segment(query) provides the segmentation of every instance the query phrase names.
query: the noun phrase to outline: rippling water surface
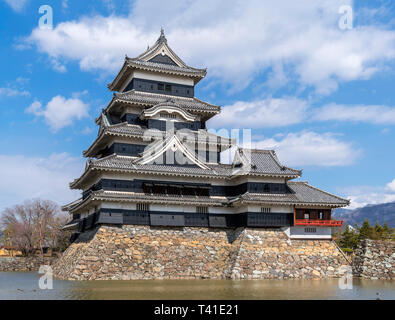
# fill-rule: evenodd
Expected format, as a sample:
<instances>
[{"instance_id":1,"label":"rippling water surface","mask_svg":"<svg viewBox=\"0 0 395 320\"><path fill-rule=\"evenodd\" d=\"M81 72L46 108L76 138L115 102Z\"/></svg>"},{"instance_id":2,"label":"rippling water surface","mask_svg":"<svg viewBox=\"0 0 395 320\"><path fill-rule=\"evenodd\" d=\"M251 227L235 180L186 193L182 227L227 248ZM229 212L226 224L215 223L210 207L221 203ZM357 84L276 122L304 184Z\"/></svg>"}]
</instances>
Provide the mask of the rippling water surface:
<instances>
[{"instance_id":1,"label":"rippling water surface","mask_svg":"<svg viewBox=\"0 0 395 320\"><path fill-rule=\"evenodd\" d=\"M378 292L381 299L395 299L395 281L367 280L353 279L353 289L340 290L338 279L320 280L240 280L236 281L230 280L156 280L122 281L66 281L54 280L52 290L40 290L38 284L40 275L36 273L0 273L0 300L7 299L91 299L166 299L170 300L187 299L298 299L376 299Z\"/></svg>"}]
</instances>

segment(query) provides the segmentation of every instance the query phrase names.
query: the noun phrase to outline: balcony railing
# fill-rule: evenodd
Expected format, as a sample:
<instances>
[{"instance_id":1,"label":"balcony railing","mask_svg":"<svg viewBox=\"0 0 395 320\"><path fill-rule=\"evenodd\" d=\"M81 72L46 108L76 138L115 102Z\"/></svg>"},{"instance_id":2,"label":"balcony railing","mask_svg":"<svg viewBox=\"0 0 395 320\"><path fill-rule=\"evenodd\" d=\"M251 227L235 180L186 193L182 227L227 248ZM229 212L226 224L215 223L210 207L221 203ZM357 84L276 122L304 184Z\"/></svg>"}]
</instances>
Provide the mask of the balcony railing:
<instances>
[{"instance_id":1,"label":"balcony railing","mask_svg":"<svg viewBox=\"0 0 395 320\"><path fill-rule=\"evenodd\" d=\"M304 219L296 219L294 223L295 226L323 226L336 227L340 227L342 226L344 221L340 220L322 220Z\"/></svg>"}]
</instances>

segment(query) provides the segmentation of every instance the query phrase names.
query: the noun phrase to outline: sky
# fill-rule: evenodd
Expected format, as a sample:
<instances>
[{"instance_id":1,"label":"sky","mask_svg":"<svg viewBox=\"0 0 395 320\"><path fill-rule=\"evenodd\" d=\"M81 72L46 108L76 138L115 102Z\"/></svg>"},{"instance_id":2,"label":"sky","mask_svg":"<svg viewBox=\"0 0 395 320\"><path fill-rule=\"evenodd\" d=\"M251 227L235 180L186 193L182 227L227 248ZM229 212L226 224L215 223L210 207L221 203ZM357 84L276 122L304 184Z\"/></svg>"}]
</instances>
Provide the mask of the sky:
<instances>
[{"instance_id":1,"label":"sky","mask_svg":"<svg viewBox=\"0 0 395 320\"><path fill-rule=\"evenodd\" d=\"M32 198L40 197L64 204L79 197L80 192L68 190L68 184L83 172L86 160L81 155L94 140L98 129L93 121L111 100L112 95L106 85L113 80L123 63L125 55L135 57L156 41L163 26L170 47L190 66L208 69L208 76L196 86L195 95L199 98L222 107L222 113L208 122L210 129L252 129L253 147L276 150L278 156L285 165L303 170L302 180L332 193L351 199L351 208L395 200L395 2L390 0L375 1L351 0L250 1L228 0L192 1L126 0L61 0L44 2L32 0L0 0L0 177L0 210Z\"/></svg>"}]
</instances>

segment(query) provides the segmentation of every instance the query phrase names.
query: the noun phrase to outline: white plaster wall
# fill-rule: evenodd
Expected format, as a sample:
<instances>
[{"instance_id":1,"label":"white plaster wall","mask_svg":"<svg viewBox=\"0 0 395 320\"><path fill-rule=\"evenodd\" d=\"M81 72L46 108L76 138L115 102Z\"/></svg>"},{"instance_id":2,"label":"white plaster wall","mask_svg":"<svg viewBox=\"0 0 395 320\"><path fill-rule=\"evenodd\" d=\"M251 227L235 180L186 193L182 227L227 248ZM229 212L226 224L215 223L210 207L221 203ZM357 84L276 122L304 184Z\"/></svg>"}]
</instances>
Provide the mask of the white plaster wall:
<instances>
[{"instance_id":1,"label":"white plaster wall","mask_svg":"<svg viewBox=\"0 0 395 320\"><path fill-rule=\"evenodd\" d=\"M261 209L262 207L267 208L271 208L271 212L276 213L293 213L293 207L291 206L281 206L265 205L264 203L261 205L249 205L248 207L248 211L251 212L261 212Z\"/></svg>"},{"instance_id":2,"label":"white plaster wall","mask_svg":"<svg viewBox=\"0 0 395 320\"><path fill-rule=\"evenodd\" d=\"M332 237L332 231L330 227L323 227L305 226L307 227L301 226L296 226L294 227L290 227L289 234L290 238L293 239L331 239ZM316 233L309 233L305 232L305 228L314 228L316 229Z\"/></svg>"}]
</instances>

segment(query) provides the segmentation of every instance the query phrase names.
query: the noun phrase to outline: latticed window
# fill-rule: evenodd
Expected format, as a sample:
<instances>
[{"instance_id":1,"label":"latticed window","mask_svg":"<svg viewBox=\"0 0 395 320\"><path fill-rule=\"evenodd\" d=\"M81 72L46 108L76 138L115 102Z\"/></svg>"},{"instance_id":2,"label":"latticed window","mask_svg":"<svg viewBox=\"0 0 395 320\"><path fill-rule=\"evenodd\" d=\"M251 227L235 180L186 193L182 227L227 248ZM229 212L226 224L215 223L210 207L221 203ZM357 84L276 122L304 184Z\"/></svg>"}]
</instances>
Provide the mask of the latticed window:
<instances>
[{"instance_id":1,"label":"latticed window","mask_svg":"<svg viewBox=\"0 0 395 320\"><path fill-rule=\"evenodd\" d=\"M208 213L208 207L197 207L196 210L197 213Z\"/></svg>"},{"instance_id":2,"label":"latticed window","mask_svg":"<svg viewBox=\"0 0 395 320\"><path fill-rule=\"evenodd\" d=\"M149 204L142 203L138 203L136 206L136 209L139 211L149 211Z\"/></svg>"},{"instance_id":3,"label":"latticed window","mask_svg":"<svg viewBox=\"0 0 395 320\"><path fill-rule=\"evenodd\" d=\"M271 208L265 207L261 207L261 213L270 213L271 212Z\"/></svg>"},{"instance_id":4,"label":"latticed window","mask_svg":"<svg viewBox=\"0 0 395 320\"><path fill-rule=\"evenodd\" d=\"M305 228L305 233L316 233L316 228Z\"/></svg>"},{"instance_id":5,"label":"latticed window","mask_svg":"<svg viewBox=\"0 0 395 320\"><path fill-rule=\"evenodd\" d=\"M176 114L162 113L160 113L160 116L163 118L175 119L177 118Z\"/></svg>"}]
</instances>

